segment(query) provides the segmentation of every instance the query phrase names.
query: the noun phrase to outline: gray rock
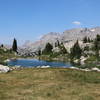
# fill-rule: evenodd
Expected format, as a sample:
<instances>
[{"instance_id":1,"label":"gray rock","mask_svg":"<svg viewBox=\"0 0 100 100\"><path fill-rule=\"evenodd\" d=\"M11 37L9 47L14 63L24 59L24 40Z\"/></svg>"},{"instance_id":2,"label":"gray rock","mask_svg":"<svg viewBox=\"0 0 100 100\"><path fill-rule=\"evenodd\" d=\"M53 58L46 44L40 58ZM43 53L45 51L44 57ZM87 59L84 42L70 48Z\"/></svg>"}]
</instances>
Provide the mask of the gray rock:
<instances>
[{"instance_id":1,"label":"gray rock","mask_svg":"<svg viewBox=\"0 0 100 100\"><path fill-rule=\"evenodd\" d=\"M100 72L100 69L95 67L90 70Z\"/></svg>"},{"instance_id":2,"label":"gray rock","mask_svg":"<svg viewBox=\"0 0 100 100\"><path fill-rule=\"evenodd\" d=\"M51 66L37 66L37 68L49 68Z\"/></svg>"},{"instance_id":3,"label":"gray rock","mask_svg":"<svg viewBox=\"0 0 100 100\"><path fill-rule=\"evenodd\" d=\"M8 66L0 65L0 73L6 73L10 71L10 68Z\"/></svg>"}]
</instances>

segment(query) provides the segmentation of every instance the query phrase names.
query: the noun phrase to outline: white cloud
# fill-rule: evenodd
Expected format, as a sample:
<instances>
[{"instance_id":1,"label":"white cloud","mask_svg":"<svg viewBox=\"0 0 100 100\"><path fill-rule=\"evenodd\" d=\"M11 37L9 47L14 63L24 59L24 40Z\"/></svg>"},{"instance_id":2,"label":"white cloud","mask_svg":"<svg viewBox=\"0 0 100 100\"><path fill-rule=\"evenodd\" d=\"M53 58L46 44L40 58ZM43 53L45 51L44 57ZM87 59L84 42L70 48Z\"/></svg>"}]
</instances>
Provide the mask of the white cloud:
<instances>
[{"instance_id":1,"label":"white cloud","mask_svg":"<svg viewBox=\"0 0 100 100\"><path fill-rule=\"evenodd\" d=\"M81 22L77 21L71 22L75 25L81 25Z\"/></svg>"}]
</instances>

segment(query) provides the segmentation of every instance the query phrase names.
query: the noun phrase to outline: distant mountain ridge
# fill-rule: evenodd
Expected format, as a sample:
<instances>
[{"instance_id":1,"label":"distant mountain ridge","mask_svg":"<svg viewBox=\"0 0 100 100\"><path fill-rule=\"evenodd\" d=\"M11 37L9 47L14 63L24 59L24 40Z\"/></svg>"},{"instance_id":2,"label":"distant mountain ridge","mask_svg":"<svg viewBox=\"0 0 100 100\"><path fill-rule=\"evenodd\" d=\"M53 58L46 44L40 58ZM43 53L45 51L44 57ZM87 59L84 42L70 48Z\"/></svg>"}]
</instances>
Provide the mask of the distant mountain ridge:
<instances>
[{"instance_id":1,"label":"distant mountain ridge","mask_svg":"<svg viewBox=\"0 0 100 100\"><path fill-rule=\"evenodd\" d=\"M58 42L63 42L65 44L71 41L75 42L77 39L80 40L81 40L86 36L92 39L95 38L96 35L99 34L100 34L100 27L96 27L94 28L77 28L64 31L63 33L51 32L45 35L39 40L33 43L29 42L25 43L22 48L26 48L27 51L34 52L38 51L39 49L43 50L45 46L48 42L52 44L53 46L58 39L60 41Z\"/></svg>"}]
</instances>

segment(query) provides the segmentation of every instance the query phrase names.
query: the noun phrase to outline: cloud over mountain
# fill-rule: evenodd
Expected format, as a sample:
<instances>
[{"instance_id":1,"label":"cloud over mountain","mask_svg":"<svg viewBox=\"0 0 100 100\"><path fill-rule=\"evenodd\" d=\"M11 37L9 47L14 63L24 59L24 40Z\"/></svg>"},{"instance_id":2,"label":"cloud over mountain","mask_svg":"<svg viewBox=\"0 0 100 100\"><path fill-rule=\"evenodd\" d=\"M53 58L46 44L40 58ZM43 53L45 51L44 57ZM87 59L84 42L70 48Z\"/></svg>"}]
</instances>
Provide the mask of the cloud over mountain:
<instances>
[{"instance_id":1,"label":"cloud over mountain","mask_svg":"<svg viewBox=\"0 0 100 100\"><path fill-rule=\"evenodd\" d=\"M81 22L77 21L73 21L75 22L72 22L72 24L77 25L81 25Z\"/></svg>"}]
</instances>

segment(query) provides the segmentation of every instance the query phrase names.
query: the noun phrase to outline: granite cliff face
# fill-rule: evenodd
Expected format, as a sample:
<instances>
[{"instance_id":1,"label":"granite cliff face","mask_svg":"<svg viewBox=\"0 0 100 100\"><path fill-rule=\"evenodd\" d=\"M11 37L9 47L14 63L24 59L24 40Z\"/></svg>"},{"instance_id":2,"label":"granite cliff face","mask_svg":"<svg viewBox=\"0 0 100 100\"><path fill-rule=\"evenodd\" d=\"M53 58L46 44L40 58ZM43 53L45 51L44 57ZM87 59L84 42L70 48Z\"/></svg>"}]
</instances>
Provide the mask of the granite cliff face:
<instances>
[{"instance_id":1,"label":"granite cliff face","mask_svg":"<svg viewBox=\"0 0 100 100\"><path fill-rule=\"evenodd\" d=\"M31 55L29 54L34 55L36 54L36 53L39 49L43 50L45 47L45 46L48 42L52 44L53 46L57 40L61 41L61 35L62 34L58 33L51 32L45 35L39 40L33 43L32 43L28 41L22 46L24 47L22 47L17 51L22 55L26 54L24 55Z\"/></svg>"},{"instance_id":2,"label":"granite cliff face","mask_svg":"<svg viewBox=\"0 0 100 100\"><path fill-rule=\"evenodd\" d=\"M91 29L87 28L80 28L76 29L66 30L65 33L64 31L62 35L65 42L66 41L69 40L67 41L72 40L78 40L76 39L81 40L86 36L92 38L93 38L98 34L100 34L100 27L95 27L97 28L89 28Z\"/></svg>"},{"instance_id":3,"label":"granite cliff face","mask_svg":"<svg viewBox=\"0 0 100 100\"><path fill-rule=\"evenodd\" d=\"M59 40L59 42L63 42L66 48L70 48L75 42L77 39L80 41L86 36L92 38L90 39L96 38L94 37L98 34L100 34L100 27L97 27L93 28L79 28L67 30L62 33L51 32L45 35L39 40L33 43L29 42L29 41L24 44L21 51L21 49L19 49L19 53L32 53L34 55L39 49L43 50L46 44L47 43L49 42L50 43L54 46L56 41Z\"/></svg>"}]
</instances>

